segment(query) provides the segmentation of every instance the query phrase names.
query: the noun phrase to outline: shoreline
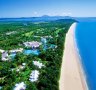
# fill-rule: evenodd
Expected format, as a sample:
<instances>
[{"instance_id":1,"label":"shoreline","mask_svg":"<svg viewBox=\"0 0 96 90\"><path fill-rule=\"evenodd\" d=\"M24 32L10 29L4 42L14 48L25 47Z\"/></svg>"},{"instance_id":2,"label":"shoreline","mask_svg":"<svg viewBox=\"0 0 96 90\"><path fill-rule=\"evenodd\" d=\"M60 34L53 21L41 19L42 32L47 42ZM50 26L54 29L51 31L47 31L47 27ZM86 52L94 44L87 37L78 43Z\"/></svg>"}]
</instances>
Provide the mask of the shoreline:
<instances>
[{"instance_id":1,"label":"shoreline","mask_svg":"<svg viewBox=\"0 0 96 90\"><path fill-rule=\"evenodd\" d=\"M77 43L76 44L77 40L75 34L75 29L74 31L74 43L75 49L77 53L78 58L77 62L80 76L81 80L84 90L89 90L87 83L86 75L83 67L82 59L80 55ZM76 24L77 24L77 23L76 22Z\"/></svg>"},{"instance_id":2,"label":"shoreline","mask_svg":"<svg viewBox=\"0 0 96 90\"><path fill-rule=\"evenodd\" d=\"M86 76L85 76L81 61L79 60L81 59L80 56L77 46L75 37L74 33L75 34L76 23L73 23L70 27L67 34L66 33L65 46L64 44L65 49L63 55L63 59L62 57L63 61L62 59L61 71L59 83L59 89L62 90L88 90L86 79Z\"/></svg>"}]
</instances>

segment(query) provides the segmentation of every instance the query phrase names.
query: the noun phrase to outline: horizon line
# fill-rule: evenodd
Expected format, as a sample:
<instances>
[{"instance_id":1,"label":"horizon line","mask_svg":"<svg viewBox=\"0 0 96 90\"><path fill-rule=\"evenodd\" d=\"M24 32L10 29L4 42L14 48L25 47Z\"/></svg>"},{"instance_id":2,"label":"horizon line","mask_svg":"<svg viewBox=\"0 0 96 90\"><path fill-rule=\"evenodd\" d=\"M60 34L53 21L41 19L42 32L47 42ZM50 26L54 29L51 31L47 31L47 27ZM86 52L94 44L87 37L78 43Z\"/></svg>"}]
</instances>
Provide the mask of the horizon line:
<instances>
[{"instance_id":1,"label":"horizon line","mask_svg":"<svg viewBox=\"0 0 96 90\"><path fill-rule=\"evenodd\" d=\"M66 16L68 15L65 16L61 15L63 16L59 15L54 15L54 16L52 15L53 16L49 15L42 15L40 16L30 16L18 17L0 17L0 19L3 18L33 18L44 17L44 16L47 17L56 17L56 16L59 17L65 17L78 18L96 18L96 16L83 16L85 17L81 16Z\"/></svg>"}]
</instances>

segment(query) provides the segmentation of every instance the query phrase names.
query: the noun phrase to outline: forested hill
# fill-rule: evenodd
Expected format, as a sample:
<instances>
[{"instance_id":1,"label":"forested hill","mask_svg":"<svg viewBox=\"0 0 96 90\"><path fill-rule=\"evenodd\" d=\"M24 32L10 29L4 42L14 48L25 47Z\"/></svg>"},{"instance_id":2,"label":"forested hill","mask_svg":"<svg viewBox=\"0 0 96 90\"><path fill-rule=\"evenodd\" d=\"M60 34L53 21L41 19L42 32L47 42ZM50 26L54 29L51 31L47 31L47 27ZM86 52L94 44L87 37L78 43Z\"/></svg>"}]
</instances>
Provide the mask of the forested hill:
<instances>
[{"instance_id":1,"label":"forested hill","mask_svg":"<svg viewBox=\"0 0 96 90\"><path fill-rule=\"evenodd\" d=\"M53 21L61 19L72 19L72 17L66 16L49 16L43 15L45 16L37 17L29 17L15 18L0 18L0 22L4 21L2 22L8 21L12 22L13 21L25 21L38 22L49 21Z\"/></svg>"}]
</instances>

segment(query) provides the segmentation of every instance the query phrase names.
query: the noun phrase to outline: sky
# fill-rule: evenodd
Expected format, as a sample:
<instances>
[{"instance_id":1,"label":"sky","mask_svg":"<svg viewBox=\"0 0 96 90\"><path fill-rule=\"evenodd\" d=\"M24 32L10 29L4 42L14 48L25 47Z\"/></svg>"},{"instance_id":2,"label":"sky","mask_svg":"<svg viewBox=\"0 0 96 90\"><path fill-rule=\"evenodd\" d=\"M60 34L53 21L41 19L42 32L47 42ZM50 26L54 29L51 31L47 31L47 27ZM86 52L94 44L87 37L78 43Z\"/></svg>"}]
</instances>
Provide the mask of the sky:
<instances>
[{"instance_id":1,"label":"sky","mask_svg":"<svg viewBox=\"0 0 96 90\"><path fill-rule=\"evenodd\" d=\"M80 17L96 17L96 0L0 0L0 18L11 17L34 17L46 15L55 16L65 16Z\"/></svg>"}]
</instances>

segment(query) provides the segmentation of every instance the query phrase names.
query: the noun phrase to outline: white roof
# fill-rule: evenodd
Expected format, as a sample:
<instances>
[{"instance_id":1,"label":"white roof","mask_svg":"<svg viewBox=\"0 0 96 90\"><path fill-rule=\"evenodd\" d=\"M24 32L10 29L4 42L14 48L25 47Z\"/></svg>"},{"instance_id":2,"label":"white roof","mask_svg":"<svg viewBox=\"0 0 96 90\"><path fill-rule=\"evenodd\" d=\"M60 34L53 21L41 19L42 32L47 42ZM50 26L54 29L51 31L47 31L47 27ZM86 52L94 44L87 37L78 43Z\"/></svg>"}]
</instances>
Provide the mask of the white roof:
<instances>
[{"instance_id":1,"label":"white roof","mask_svg":"<svg viewBox=\"0 0 96 90\"><path fill-rule=\"evenodd\" d=\"M10 50L9 52L22 52L23 50L23 48L19 48L19 49Z\"/></svg>"},{"instance_id":2,"label":"white roof","mask_svg":"<svg viewBox=\"0 0 96 90\"><path fill-rule=\"evenodd\" d=\"M22 90L20 89L25 90L26 88L26 84L23 83L25 82L21 82L21 83L16 84L14 90Z\"/></svg>"},{"instance_id":3,"label":"white roof","mask_svg":"<svg viewBox=\"0 0 96 90\"><path fill-rule=\"evenodd\" d=\"M42 68L42 66L45 66L43 64L38 61L32 61L34 62L32 63L40 68Z\"/></svg>"},{"instance_id":4,"label":"white roof","mask_svg":"<svg viewBox=\"0 0 96 90\"><path fill-rule=\"evenodd\" d=\"M22 63L23 66L27 65L25 64L27 63Z\"/></svg>"},{"instance_id":5,"label":"white roof","mask_svg":"<svg viewBox=\"0 0 96 90\"><path fill-rule=\"evenodd\" d=\"M38 80L39 75L39 71L35 70L31 72L29 80L32 82L34 82Z\"/></svg>"},{"instance_id":6,"label":"white roof","mask_svg":"<svg viewBox=\"0 0 96 90\"><path fill-rule=\"evenodd\" d=\"M17 72L21 71L19 70L21 69L16 69Z\"/></svg>"},{"instance_id":7,"label":"white roof","mask_svg":"<svg viewBox=\"0 0 96 90\"><path fill-rule=\"evenodd\" d=\"M3 52L2 55L2 61L7 61L8 59L8 53L7 52Z\"/></svg>"},{"instance_id":8,"label":"white roof","mask_svg":"<svg viewBox=\"0 0 96 90\"><path fill-rule=\"evenodd\" d=\"M24 45L30 47L38 47L42 44L41 43L36 41L31 41L33 42L24 42Z\"/></svg>"}]
</instances>

